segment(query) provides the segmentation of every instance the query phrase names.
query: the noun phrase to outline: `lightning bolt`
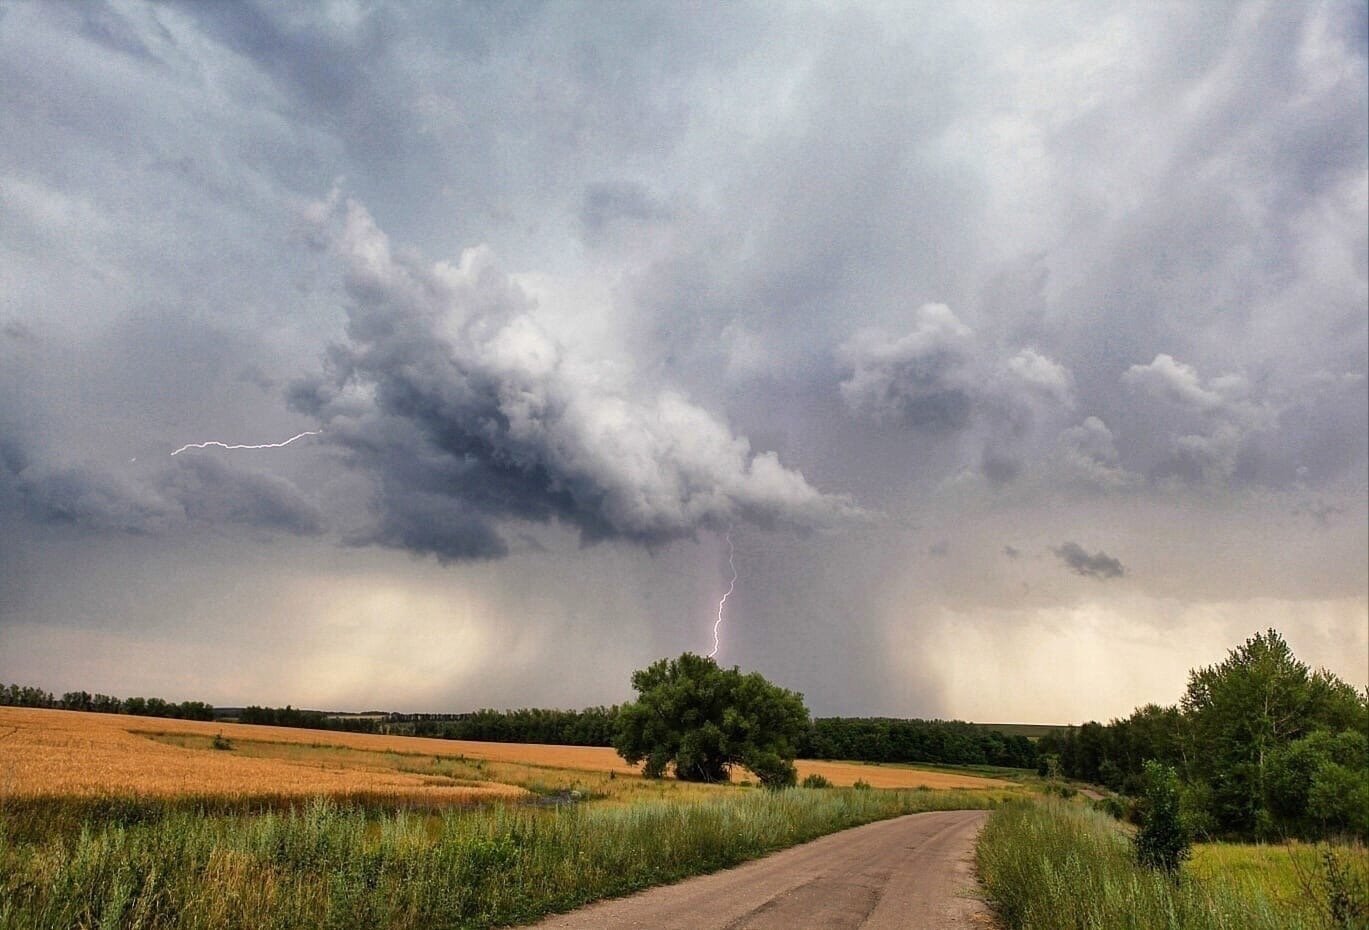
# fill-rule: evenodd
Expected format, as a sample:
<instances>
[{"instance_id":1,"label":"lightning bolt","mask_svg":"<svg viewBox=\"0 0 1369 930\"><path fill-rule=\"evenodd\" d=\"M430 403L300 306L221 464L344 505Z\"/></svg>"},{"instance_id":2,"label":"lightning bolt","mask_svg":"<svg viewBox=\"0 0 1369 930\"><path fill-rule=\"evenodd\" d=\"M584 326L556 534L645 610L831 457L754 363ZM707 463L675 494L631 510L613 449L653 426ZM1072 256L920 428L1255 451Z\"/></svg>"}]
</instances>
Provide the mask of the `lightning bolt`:
<instances>
[{"instance_id":1,"label":"lightning bolt","mask_svg":"<svg viewBox=\"0 0 1369 930\"><path fill-rule=\"evenodd\" d=\"M254 450L280 448L289 445L306 436L317 435L323 432L321 429L312 431L304 431L281 442L273 443L249 444L228 444L218 441L210 441L186 444L170 453L172 457L188 450L216 447L228 450Z\"/></svg>"},{"instance_id":2,"label":"lightning bolt","mask_svg":"<svg viewBox=\"0 0 1369 930\"><path fill-rule=\"evenodd\" d=\"M708 658L714 658L719 651L720 647L719 631L724 619L724 608L727 601L734 592L738 576L734 559L735 552L730 530L726 533L729 555L729 566L732 572L732 577L727 590L720 599L717 612L717 618L713 626L713 650L708 654Z\"/></svg>"}]
</instances>

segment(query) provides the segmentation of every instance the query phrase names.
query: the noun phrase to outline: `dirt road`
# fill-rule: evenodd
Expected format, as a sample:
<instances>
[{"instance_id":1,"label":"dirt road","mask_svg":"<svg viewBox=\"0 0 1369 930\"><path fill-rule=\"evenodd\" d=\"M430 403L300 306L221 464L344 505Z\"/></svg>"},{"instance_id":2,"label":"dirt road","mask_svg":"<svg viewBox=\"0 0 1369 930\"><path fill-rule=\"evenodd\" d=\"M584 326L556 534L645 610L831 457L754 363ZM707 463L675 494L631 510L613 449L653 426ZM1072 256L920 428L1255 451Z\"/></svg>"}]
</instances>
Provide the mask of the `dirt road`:
<instances>
[{"instance_id":1,"label":"dirt road","mask_svg":"<svg viewBox=\"0 0 1369 930\"><path fill-rule=\"evenodd\" d=\"M844 831L729 870L597 904L536 924L544 930L849 930L945 930L991 927L985 907L972 895L975 884L972 868L973 842L988 813L981 811L954 811L916 814Z\"/></svg>"}]
</instances>

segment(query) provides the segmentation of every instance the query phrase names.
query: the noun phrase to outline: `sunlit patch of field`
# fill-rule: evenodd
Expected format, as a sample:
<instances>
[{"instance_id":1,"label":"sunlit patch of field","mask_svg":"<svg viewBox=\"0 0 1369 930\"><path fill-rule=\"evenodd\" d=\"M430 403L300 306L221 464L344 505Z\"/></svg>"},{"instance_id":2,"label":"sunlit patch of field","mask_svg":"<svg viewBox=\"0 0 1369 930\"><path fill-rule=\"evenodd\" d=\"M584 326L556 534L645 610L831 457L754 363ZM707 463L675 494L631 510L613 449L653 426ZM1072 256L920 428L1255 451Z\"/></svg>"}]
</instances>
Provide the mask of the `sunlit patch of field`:
<instances>
[{"instance_id":1,"label":"sunlit patch of field","mask_svg":"<svg viewBox=\"0 0 1369 930\"><path fill-rule=\"evenodd\" d=\"M1293 907L1318 896L1322 885L1323 854L1332 848L1353 874L1353 879L1359 888L1369 890L1369 852L1361 843L1313 844L1291 841L1277 844L1221 843L1203 843L1194 845L1192 860L1185 865L1185 871L1201 882L1229 887L1238 893L1257 891L1279 906Z\"/></svg>"},{"instance_id":2,"label":"sunlit patch of field","mask_svg":"<svg viewBox=\"0 0 1369 930\"><path fill-rule=\"evenodd\" d=\"M350 768L301 764L280 758L253 757L238 752L178 747L146 738L135 730L166 727L203 736L208 746L224 725L51 710L0 707L0 797L24 798L132 795L155 797L292 797L319 796L385 798L439 805L525 797L525 789L487 779L464 779L380 767ZM238 727L226 730L236 736Z\"/></svg>"},{"instance_id":3,"label":"sunlit patch of field","mask_svg":"<svg viewBox=\"0 0 1369 930\"><path fill-rule=\"evenodd\" d=\"M942 771L926 770L905 766L870 765L854 762L800 760L796 763L800 780L810 774L817 774L827 778L835 787L851 786L857 781L862 781L874 788L987 789L1013 787L1014 783L998 779Z\"/></svg>"}]
</instances>

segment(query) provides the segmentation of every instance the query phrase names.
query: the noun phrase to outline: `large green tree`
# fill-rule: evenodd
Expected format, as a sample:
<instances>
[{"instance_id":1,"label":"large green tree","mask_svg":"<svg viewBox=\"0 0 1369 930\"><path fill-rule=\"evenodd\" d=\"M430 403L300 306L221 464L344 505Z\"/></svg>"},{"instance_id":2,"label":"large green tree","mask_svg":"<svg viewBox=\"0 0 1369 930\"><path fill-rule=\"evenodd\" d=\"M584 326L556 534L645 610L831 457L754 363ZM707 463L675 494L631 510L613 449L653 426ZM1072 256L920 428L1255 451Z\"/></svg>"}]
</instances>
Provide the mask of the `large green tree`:
<instances>
[{"instance_id":1,"label":"large green tree","mask_svg":"<svg viewBox=\"0 0 1369 930\"><path fill-rule=\"evenodd\" d=\"M1188 757L1191 775L1211 786L1211 812L1222 830L1267 833L1275 827L1265 803L1273 788L1275 795L1286 791L1283 785L1271 784L1270 778L1288 745L1316 731L1340 732L1364 727L1364 706L1353 688L1325 670L1314 671L1295 657L1285 640L1273 629L1249 638L1243 646L1231 651L1223 663L1192 671L1182 705L1190 723L1188 735L1193 742Z\"/></svg>"},{"instance_id":2,"label":"large green tree","mask_svg":"<svg viewBox=\"0 0 1369 930\"><path fill-rule=\"evenodd\" d=\"M809 726L809 715L800 694L776 686L757 673L742 674L737 668L721 669L714 660L686 652L677 659L663 659L633 674L632 683L639 699L620 708L615 748L629 764L644 763L644 775L660 778L672 766L678 779L694 781L726 781L732 766L743 766L769 787L792 785L795 781L794 760L799 742Z\"/></svg>"}]
</instances>

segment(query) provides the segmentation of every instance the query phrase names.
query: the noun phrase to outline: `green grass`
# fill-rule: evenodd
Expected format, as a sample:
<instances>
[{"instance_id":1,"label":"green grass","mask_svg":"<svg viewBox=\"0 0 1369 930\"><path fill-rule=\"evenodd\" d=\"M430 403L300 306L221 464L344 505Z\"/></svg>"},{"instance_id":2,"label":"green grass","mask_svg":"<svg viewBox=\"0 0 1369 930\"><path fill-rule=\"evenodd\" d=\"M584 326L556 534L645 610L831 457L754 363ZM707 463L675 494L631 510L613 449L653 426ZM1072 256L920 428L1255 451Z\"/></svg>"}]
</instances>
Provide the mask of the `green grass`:
<instances>
[{"instance_id":1,"label":"green grass","mask_svg":"<svg viewBox=\"0 0 1369 930\"><path fill-rule=\"evenodd\" d=\"M979 872L990 900L1009 930L1324 930L1368 927L1369 864L1363 846L1301 847L1281 862L1277 850L1214 844L1201 848L1176 881L1136 865L1128 834L1112 819L1083 805L1048 799L1008 803L991 817L979 841L978 858ZM1347 874L1340 886L1350 902L1344 913L1360 909L1361 919L1333 920L1326 872L1321 860L1327 848Z\"/></svg>"},{"instance_id":2,"label":"green grass","mask_svg":"<svg viewBox=\"0 0 1369 930\"><path fill-rule=\"evenodd\" d=\"M950 774L973 775L989 778L1003 779L1016 782L1040 781L1041 777L1032 769L982 764L951 764L912 762L866 762L856 763L883 767Z\"/></svg>"},{"instance_id":3,"label":"green grass","mask_svg":"<svg viewBox=\"0 0 1369 930\"><path fill-rule=\"evenodd\" d=\"M514 805L440 813L381 811L317 801L299 809L248 814L147 808L131 819L90 815L75 828L37 837L30 815L0 810L0 929L66 928L435 928L481 928L528 921L550 912L724 867L843 828L911 812L993 806L997 795L970 792L734 789L704 801L574 805L553 810Z\"/></svg>"}]
</instances>

